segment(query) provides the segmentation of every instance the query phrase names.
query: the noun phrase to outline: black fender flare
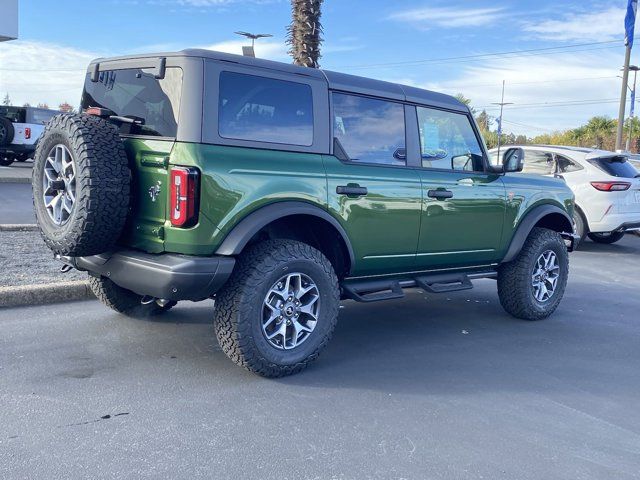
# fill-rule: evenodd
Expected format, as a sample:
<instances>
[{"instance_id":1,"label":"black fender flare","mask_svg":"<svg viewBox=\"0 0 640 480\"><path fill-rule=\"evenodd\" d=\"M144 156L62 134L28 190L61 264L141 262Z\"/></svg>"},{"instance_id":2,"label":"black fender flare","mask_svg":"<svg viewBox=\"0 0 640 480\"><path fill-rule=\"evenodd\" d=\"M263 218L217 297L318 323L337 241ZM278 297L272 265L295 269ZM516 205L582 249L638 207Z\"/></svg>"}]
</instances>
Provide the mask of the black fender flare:
<instances>
[{"instance_id":1,"label":"black fender flare","mask_svg":"<svg viewBox=\"0 0 640 480\"><path fill-rule=\"evenodd\" d=\"M550 214L561 214L567 221L571 228L567 233L573 233L573 221L566 211L557 206L548 204L537 206L530 210L520 222L512 239L508 250L501 263L512 261L520 252L527 238L534 227L541 219Z\"/></svg>"},{"instance_id":2,"label":"black fender flare","mask_svg":"<svg viewBox=\"0 0 640 480\"><path fill-rule=\"evenodd\" d=\"M355 256L348 235L338 221L325 210L319 207L308 203L296 201L281 201L259 208L251 213L238 223L227 235L222 243L215 252L218 255L226 255L231 256L240 254L247 244L256 233L273 221L292 215L309 215L317 217L326 221L336 229L342 238L348 250L350 265L354 266Z\"/></svg>"}]
</instances>

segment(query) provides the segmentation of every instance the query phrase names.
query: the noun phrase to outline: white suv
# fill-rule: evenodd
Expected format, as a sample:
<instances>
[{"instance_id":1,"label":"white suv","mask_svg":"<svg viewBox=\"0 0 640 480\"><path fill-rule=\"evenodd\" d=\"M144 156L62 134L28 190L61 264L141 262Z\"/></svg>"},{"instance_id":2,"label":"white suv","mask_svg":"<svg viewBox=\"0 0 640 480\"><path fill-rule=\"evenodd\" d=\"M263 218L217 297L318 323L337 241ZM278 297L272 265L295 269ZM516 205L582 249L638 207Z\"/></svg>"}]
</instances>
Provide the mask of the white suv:
<instances>
[{"instance_id":1,"label":"white suv","mask_svg":"<svg viewBox=\"0 0 640 480\"><path fill-rule=\"evenodd\" d=\"M15 161L24 161L32 156L35 150L37 142L44 130L45 125L50 119L60 111L29 107L0 106L0 166L9 166Z\"/></svg>"},{"instance_id":2,"label":"white suv","mask_svg":"<svg viewBox=\"0 0 640 480\"><path fill-rule=\"evenodd\" d=\"M574 217L576 225L576 232L582 239L587 235L594 241L600 243L613 243L621 239L626 231L640 231L640 172L628 161L626 156L612 152L588 148L532 145L520 147L525 153L523 173L562 177L575 194L576 207ZM496 148L489 152L493 163L498 163Z\"/></svg>"}]
</instances>

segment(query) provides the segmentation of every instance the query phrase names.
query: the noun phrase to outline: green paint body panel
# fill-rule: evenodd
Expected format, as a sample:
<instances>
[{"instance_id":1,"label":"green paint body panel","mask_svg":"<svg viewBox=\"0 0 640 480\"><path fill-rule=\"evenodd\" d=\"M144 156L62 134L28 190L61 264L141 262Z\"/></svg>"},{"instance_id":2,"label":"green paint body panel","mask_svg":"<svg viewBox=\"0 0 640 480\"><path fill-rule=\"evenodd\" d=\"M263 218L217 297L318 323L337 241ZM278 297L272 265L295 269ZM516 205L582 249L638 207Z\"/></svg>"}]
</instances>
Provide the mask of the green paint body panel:
<instances>
[{"instance_id":1,"label":"green paint body panel","mask_svg":"<svg viewBox=\"0 0 640 480\"><path fill-rule=\"evenodd\" d=\"M241 220L261 207L281 201L298 201L317 206L333 216L348 234L355 257L349 276L369 276L401 274L405 272L469 267L498 264L505 255L515 231L526 214L537 205L554 204L573 215L573 195L564 183L557 179L519 174L500 175L346 163L333 156L158 140L125 138L124 142L134 173L134 197L133 214L121 241L126 245L153 253L168 252L208 256L214 254L225 238ZM169 221L169 169L172 165L195 167L200 171L200 195L198 223L190 228L175 228ZM336 194L336 187L348 185L366 187L369 193L361 198ZM428 190L449 189L455 195L446 201L429 198ZM156 184L161 189L154 202L149 192Z\"/></svg>"}]
</instances>

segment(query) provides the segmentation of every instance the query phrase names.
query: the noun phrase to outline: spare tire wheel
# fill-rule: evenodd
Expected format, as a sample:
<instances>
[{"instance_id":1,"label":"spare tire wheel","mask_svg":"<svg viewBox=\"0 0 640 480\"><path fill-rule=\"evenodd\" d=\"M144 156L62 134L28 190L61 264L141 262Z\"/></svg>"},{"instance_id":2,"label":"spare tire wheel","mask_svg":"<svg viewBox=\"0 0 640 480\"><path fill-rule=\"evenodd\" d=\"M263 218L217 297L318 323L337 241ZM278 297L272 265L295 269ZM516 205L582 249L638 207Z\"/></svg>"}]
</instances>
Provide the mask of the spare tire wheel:
<instances>
[{"instance_id":1,"label":"spare tire wheel","mask_svg":"<svg viewBox=\"0 0 640 480\"><path fill-rule=\"evenodd\" d=\"M14 137L15 131L12 122L8 119L4 117L0 117L0 145L7 145L11 143Z\"/></svg>"},{"instance_id":2,"label":"spare tire wheel","mask_svg":"<svg viewBox=\"0 0 640 480\"><path fill-rule=\"evenodd\" d=\"M111 248L122 233L129 209L131 173L124 147L115 126L97 117L87 115L59 114L49 121L35 151L32 182L35 216L45 243L57 254L73 256L85 256L99 254Z\"/></svg>"}]
</instances>

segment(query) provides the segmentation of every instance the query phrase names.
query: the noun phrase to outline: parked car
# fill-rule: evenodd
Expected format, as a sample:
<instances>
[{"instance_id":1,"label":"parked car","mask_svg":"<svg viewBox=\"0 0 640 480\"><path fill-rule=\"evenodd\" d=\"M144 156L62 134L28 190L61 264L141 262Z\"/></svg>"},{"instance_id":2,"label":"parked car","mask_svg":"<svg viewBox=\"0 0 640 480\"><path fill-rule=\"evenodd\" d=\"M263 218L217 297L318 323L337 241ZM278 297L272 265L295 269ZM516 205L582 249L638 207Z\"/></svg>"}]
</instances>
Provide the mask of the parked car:
<instances>
[{"instance_id":1,"label":"parked car","mask_svg":"<svg viewBox=\"0 0 640 480\"><path fill-rule=\"evenodd\" d=\"M583 239L588 235L594 242L610 244L619 240L628 232L640 230L640 173L623 154L589 148L535 145L521 146L524 152L524 165L522 173L562 177L575 194L574 220L576 233ZM497 162L497 148L490 151L493 163Z\"/></svg>"},{"instance_id":2,"label":"parked car","mask_svg":"<svg viewBox=\"0 0 640 480\"><path fill-rule=\"evenodd\" d=\"M23 162L32 157L41 134L47 121L60 112L55 110L29 107L0 106L0 166L10 166L14 161Z\"/></svg>"},{"instance_id":3,"label":"parked car","mask_svg":"<svg viewBox=\"0 0 640 480\"><path fill-rule=\"evenodd\" d=\"M474 278L497 278L498 296L507 313L533 321L548 317L561 301L568 276L568 250L573 249L573 194L561 179L503 175L521 168L522 149L509 149L507 166L491 166L470 109L453 97L405 86L321 70L203 50L188 50L176 53L93 60L88 69L82 99L83 114L55 116L48 124L35 155L33 190L36 218L46 243L68 267L89 271L92 291L106 306L127 315L164 313L179 301L215 298L214 329L223 351L237 364L267 377L295 374L316 358L329 340L336 325L340 298L366 302L402 298L404 288L418 287L437 293L471 288Z\"/></svg>"}]
</instances>

